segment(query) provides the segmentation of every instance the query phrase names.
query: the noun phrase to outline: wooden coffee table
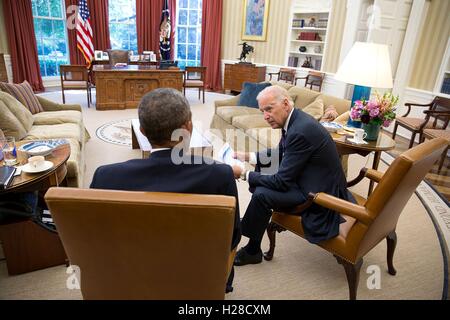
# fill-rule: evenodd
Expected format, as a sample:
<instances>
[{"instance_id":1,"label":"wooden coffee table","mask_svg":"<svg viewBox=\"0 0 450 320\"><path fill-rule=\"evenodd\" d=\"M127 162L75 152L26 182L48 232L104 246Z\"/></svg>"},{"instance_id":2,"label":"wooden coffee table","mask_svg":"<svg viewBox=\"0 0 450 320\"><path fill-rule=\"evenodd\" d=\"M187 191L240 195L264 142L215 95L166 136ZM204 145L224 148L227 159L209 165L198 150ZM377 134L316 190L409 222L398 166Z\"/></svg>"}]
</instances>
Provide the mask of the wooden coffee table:
<instances>
[{"instance_id":1,"label":"wooden coffee table","mask_svg":"<svg viewBox=\"0 0 450 320\"><path fill-rule=\"evenodd\" d=\"M152 147L147 138L141 133L140 128L140 124L139 119L132 119L131 123L132 139L132 149L140 149L142 152L142 158L149 158L152 148ZM201 155L209 157L212 157L213 149L211 142L207 139L194 127L191 137L190 144L191 153L197 155Z\"/></svg>"},{"instance_id":2,"label":"wooden coffee table","mask_svg":"<svg viewBox=\"0 0 450 320\"><path fill-rule=\"evenodd\" d=\"M58 265L65 264L67 259L64 249L57 233L46 229L34 221L29 218L23 217L12 217L0 224L0 240L1 240L9 274L14 275L28 272ZM8 193L33 192L38 190L40 194L44 194L49 187L64 185L67 172L66 162L70 155L70 146L67 144L58 147L49 155L45 157L47 161L53 162L54 166L47 171L40 173L30 174L23 172L20 176L14 177L12 185L5 190L0 190L0 198ZM18 151L17 153L19 164L24 165L27 161L27 157L25 153ZM17 148L22 145L31 141L17 142Z\"/></svg>"}]
</instances>

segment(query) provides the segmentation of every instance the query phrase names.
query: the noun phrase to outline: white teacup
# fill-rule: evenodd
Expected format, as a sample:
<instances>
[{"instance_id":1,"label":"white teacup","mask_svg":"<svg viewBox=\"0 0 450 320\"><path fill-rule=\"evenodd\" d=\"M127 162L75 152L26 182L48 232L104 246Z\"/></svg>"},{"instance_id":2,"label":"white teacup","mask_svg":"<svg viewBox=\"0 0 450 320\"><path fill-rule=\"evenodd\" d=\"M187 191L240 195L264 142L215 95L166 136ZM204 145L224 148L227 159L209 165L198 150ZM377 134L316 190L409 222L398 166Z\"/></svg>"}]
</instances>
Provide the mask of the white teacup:
<instances>
[{"instance_id":1,"label":"white teacup","mask_svg":"<svg viewBox=\"0 0 450 320\"><path fill-rule=\"evenodd\" d=\"M356 128L358 129L354 129L354 141L358 143L363 143L365 138L366 138L367 134L364 130L365 129Z\"/></svg>"},{"instance_id":2,"label":"white teacup","mask_svg":"<svg viewBox=\"0 0 450 320\"><path fill-rule=\"evenodd\" d=\"M33 168L35 169L39 169L43 167L45 164L45 160L44 156L33 156L28 159L28 161L29 165Z\"/></svg>"}]
</instances>

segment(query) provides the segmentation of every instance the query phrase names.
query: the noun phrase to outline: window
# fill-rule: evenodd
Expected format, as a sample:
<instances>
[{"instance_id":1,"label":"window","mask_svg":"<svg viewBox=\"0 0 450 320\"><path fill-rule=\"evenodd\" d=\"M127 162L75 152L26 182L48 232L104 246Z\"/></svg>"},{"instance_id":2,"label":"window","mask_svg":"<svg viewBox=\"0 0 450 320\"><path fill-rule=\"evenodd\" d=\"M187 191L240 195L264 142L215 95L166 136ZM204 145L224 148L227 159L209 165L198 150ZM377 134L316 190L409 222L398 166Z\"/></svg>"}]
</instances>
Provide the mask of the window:
<instances>
[{"instance_id":1,"label":"window","mask_svg":"<svg viewBox=\"0 0 450 320\"><path fill-rule=\"evenodd\" d=\"M132 50L136 54L138 50L137 41L136 18L136 0L115 0L113 1L109 1L109 15L110 37L112 49Z\"/></svg>"},{"instance_id":2,"label":"window","mask_svg":"<svg viewBox=\"0 0 450 320\"><path fill-rule=\"evenodd\" d=\"M65 15L64 0L32 0L32 7L33 17L40 69L42 77L59 76L59 65L69 63Z\"/></svg>"},{"instance_id":3,"label":"window","mask_svg":"<svg viewBox=\"0 0 450 320\"><path fill-rule=\"evenodd\" d=\"M177 7L177 29L175 39L176 46L175 47L175 55L178 62L178 67L183 68L186 66L196 66L200 65L201 57L201 35L202 13L202 0L178 0Z\"/></svg>"}]
</instances>

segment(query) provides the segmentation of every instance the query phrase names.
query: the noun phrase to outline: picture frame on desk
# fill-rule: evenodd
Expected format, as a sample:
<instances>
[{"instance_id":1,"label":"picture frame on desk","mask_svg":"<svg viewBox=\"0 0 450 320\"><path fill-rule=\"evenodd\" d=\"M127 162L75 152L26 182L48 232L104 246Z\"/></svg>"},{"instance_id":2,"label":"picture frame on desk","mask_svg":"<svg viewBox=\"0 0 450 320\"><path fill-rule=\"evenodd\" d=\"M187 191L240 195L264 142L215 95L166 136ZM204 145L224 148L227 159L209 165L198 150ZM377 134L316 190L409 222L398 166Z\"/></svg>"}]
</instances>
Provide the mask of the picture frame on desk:
<instances>
[{"instance_id":1,"label":"picture frame on desk","mask_svg":"<svg viewBox=\"0 0 450 320\"><path fill-rule=\"evenodd\" d=\"M243 16L242 37L241 35L242 40L262 41L266 41L267 35L267 29L269 8L270 0L243 0Z\"/></svg>"},{"instance_id":2,"label":"picture frame on desk","mask_svg":"<svg viewBox=\"0 0 450 320\"><path fill-rule=\"evenodd\" d=\"M103 51L97 50L95 50L94 54L95 60L101 61L102 59L103 61Z\"/></svg>"}]
</instances>

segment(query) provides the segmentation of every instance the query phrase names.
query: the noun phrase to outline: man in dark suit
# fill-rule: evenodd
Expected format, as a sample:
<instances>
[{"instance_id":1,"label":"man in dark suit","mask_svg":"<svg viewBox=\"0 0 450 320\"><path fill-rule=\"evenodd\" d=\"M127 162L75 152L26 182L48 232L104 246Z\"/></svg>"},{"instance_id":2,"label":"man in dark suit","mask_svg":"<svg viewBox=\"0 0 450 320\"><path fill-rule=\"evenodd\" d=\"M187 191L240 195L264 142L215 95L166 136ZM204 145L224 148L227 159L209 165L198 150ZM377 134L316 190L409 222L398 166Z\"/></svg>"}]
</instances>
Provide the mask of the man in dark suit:
<instances>
[{"instance_id":1,"label":"man in dark suit","mask_svg":"<svg viewBox=\"0 0 450 320\"><path fill-rule=\"evenodd\" d=\"M184 154L183 149L189 148L189 138L193 128L189 103L181 93L173 89L157 89L145 95L141 100L138 111L141 131L148 139L152 147L151 156L147 159L138 159L116 164L106 165L98 168L95 173L90 188L136 191L149 191L225 195L234 196L237 202L236 206L235 221L231 247L233 251L239 242L241 238L237 187L231 167L227 165L215 163L210 159ZM226 288L228 292L232 290L231 284L234 272L233 270ZM174 141L173 136L181 137Z\"/></svg>"},{"instance_id":2,"label":"man in dark suit","mask_svg":"<svg viewBox=\"0 0 450 320\"><path fill-rule=\"evenodd\" d=\"M260 263L262 259L261 242L265 231L270 220L272 209L289 209L305 202L309 192L324 192L347 200L352 199L347 190L345 177L335 144L330 135L317 120L300 110L293 107L294 103L286 90L278 86L272 86L263 90L257 98L260 110L264 113L264 117L273 129L282 128L282 137L277 149L256 153L236 153L235 157L257 165L255 172L243 172L239 166L233 167L236 178L247 180L253 194L241 224L243 235L249 238L248 244L239 250L236 256L234 264L238 266L243 265ZM302 213L302 223L305 233L306 239L313 243L317 243L335 237L339 232L339 225L342 221L339 214L316 205L313 205ZM263 170L269 167L271 174L263 174L257 171Z\"/></svg>"}]
</instances>

